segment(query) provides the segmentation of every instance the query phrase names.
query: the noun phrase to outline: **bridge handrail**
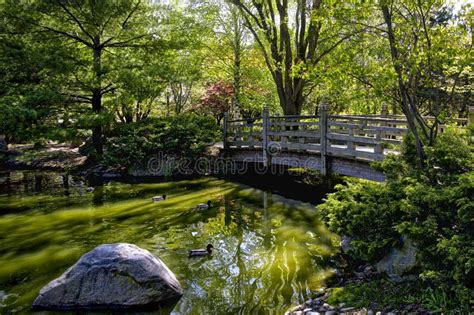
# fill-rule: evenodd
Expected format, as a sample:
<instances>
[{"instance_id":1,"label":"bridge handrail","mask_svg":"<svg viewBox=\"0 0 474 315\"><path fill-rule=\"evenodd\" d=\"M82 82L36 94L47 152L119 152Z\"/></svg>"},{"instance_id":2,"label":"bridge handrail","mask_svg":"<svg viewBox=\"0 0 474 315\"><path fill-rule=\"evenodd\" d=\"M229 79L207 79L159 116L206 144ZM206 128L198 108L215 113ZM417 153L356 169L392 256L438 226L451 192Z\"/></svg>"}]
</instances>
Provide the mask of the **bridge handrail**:
<instances>
[{"instance_id":1,"label":"bridge handrail","mask_svg":"<svg viewBox=\"0 0 474 315\"><path fill-rule=\"evenodd\" d=\"M226 114L224 121L224 149L263 149L263 161L269 160L267 149L269 145L278 145L280 149L299 152L318 153L324 161L327 156L338 156L355 159L362 159L372 161L382 159L385 154L397 152L389 146L402 144L403 137L408 131L407 120L401 115L347 115L329 114L326 110L322 109L319 115L298 115L270 116L267 108L261 117L229 120ZM456 118L449 120L461 124L470 123L467 118ZM445 126L441 124L438 128L442 131ZM430 120L435 118L428 116L424 119Z\"/></svg>"}]
</instances>

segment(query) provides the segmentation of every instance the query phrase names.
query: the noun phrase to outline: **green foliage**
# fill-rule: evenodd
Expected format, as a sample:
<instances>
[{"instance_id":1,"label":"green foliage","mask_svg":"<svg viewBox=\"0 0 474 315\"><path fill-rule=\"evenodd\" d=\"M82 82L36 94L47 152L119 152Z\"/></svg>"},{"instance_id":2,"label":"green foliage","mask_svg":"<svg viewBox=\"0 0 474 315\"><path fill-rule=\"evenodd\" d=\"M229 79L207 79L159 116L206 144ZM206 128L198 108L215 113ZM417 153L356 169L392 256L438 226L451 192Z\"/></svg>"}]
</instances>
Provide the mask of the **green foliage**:
<instances>
[{"instance_id":1,"label":"green foliage","mask_svg":"<svg viewBox=\"0 0 474 315\"><path fill-rule=\"evenodd\" d=\"M430 288L423 288L418 282L402 283L397 283L382 279L378 279L367 282L357 283L351 283L344 287L332 288L327 302L332 305L343 303L356 307L370 307L377 310L390 310L404 308L413 305L418 305L431 312L440 313L448 311L455 313L467 314L470 309L468 304L459 304L458 300L449 298L449 293L445 289L439 288L434 289Z\"/></svg>"},{"instance_id":2,"label":"green foliage","mask_svg":"<svg viewBox=\"0 0 474 315\"><path fill-rule=\"evenodd\" d=\"M118 124L111 133L104 157L104 163L108 165L128 167L138 163L144 163L148 159L160 153L176 157L183 157L192 159L201 155L208 146L218 139L219 135L219 128L212 117L200 116L193 114L184 114L178 116L162 118L148 118L138 122L127 124Z\"/></svg>"},{"instance_id":3,"label":"green foliage","mask_svg":"<svg viewBox=\"0 0 474 315\"><path fill-rule=\"evenodd\" d=\"M451 294L455 291L457 297L465 302L474 298L473 292L463 286L467 275L474 267L474 157L466 137L453 130L448 129L438 137L434 146L426 149L426 166L421 170L415 167L412 157L414 145L410 137L405 143L402 155L389 157L377 166L387 174L387 183L350 182L346 185L337 187L338 191L328 196L326 202L318 207L331 228L337 233L354 237L352 254L355 258L373 262L380 258L393 246L399 244L402 236L412 239L418 247L419 279L442 289Z\"/></svg>"}]
</instances>

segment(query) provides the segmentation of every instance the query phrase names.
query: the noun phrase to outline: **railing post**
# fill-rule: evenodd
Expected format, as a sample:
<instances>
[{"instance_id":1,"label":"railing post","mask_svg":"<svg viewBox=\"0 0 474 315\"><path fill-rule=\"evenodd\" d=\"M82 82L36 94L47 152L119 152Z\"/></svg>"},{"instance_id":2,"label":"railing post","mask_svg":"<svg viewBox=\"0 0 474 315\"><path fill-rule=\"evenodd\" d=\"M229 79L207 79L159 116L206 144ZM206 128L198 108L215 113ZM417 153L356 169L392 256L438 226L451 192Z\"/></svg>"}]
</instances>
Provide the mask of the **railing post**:
<instances>
[{"instance_id":1,"label":"railing post","mask_svg":"<svg viewBox=\"0 0 474 315\"><path fill-rule=\"evenodd\" d=\"M348 151L353 152L351 151L355 150L355 147L353 139L354 139L354 129L351 127L348 128L348 132L349 140L347 142L347 147Z\"/></svg>"},{"instance_id":2,"label":"railing post","mask_svg":"<svg viewBox=\"0 0 474 315\"><path fill-rule=\"evenodd\" d=\"M387 118L388 116L388 108L386 104L384 103L382 104L381 113L381 118ZM381 138L386 138L387 136L385 132L385 131L381 133ZM390 126L384 122L381 122L380 126L384 127L385 126Z\"/></svg>"},{"instance_id":3,"label":"railing post","mask_svg":"<svg viewBox=\"0 0 474 315\"><path fill-rule=\"evenodd\" d=\"M329 172L327 160L327 121L328 117L327 112L327 106L326 104L322 104L320 110L320 136L321 158L321 175L325 177L327 176Z\"/></svg>"},{"instance_id":4,"label":"railing post","mask_svg":"<svg viewBox=\"0 0 474 315\"><path fill-rule=\"evenodd\" d=\"M267 106L265 106L263 110L262 117L262 137L263 159L263 163L265 167L268 167L269 163L268 146L268 128L269 114L269 110Z\"/></svg>"},{"instance_id":5,"label":"railing post","mask_svg":"<svg viewBox=\"0 0 474 315\"><path fill-rule=\"evenodd\" d=\"M375 147L374 148L374 153L379 154L383 154L384 152L384 150L382 144L382 132L381 130L377 130L376 133L376 137L375 135L376 142L377 142Z\"/></svg>"},{"instance_id":6,"label":"railing post","mask_svg":"<svg viewBox=\"0 0 474 315\"><path fill-rule=\"evenodd\" d=\"M228 149L228 119L229 117L227 112L224 113L223 131L223 145L224 153L225 155Z\"/></svg>"}]
</instances>

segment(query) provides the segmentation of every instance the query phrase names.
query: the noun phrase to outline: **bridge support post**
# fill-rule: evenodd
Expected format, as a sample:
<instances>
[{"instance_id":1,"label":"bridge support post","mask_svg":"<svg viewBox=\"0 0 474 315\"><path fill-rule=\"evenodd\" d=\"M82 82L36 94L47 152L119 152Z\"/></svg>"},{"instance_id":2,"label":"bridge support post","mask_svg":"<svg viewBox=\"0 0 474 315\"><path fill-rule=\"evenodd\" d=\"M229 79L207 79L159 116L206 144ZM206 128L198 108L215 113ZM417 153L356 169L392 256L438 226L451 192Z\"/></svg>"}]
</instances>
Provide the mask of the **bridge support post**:
<instances>
[{"instance_id":1,"label":"bridge support post","mask_svg":"<svg viewBox=\"0 0 474 315\"><path fill-rule=\"evenodd\" d=\"M269 111L268 106L265 106L263 110L262 117L262 146L263 150L262 155L263 153L263 163L265 167L268 167L270 163L270 158L268 154L268 129Z\"/></svg>"},{"instance_id":2,"label":"bridge support post","mask_svg":"<svg viewBox=\"0 0 474 315\"><path fill-rule=\"evenodd\" d=\"M320 144L321 150L320 148L321 156L321 175L325 177L328 176L330 170L329 169L328 161L327 156L327 118L328 120L327 106L326 104L322 104L320 108Z\"/></svg>"},{"instance_id":3,"label":"bridge support post","mask_svg":"<svg viewBox=\"0 0 474 315\"><path fill-rule=\"evenodd\" d=\"M224 113L223 126L223 144L224 156L227 156L228 148L228 119L229 117L227 112Z\"/></svg>"}]
</instances>

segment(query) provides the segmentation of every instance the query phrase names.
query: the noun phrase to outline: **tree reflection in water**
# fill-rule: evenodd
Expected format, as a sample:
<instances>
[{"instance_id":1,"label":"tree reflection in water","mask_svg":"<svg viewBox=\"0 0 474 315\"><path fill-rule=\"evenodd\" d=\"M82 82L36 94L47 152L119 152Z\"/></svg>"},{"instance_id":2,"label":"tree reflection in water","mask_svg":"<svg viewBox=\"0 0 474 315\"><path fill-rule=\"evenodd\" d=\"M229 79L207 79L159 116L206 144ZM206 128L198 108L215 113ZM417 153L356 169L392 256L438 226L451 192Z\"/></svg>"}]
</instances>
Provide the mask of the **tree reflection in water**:
<instances>
[{"instance_id":1,"label":"tree reflection in water","mask_svg":"<svg viewBox=\"0 0 474 315\"><path fill-rule=\"evenodd\" d=\"M193 180L153 184L135 184L109 183L95 189L94 193L84 193L86 184L77 179L54 173L40 175L11 173L0 185L0 242L0 286L2 299L0 313L28 312L31 304L41 287L62 273L83 254L100 244L122 242L134 243L160 257L176 274L185 289L185 294L171 312L177 314L266 313L282 313L292 304L308 298L312 290L320 288L329 274L325 261L332 253L331 240L336 237L330 234L319 220L313 205L283 198L277 195L232 182L209 177ZM216 248L211 256L192 259L187 258L187 249L202 247L210 242ZM213 200L214 206L208 210L195 210L195 204ZM166 194L170 197L159 203L149 202L152 195Z\"/></svg>"}]
</instances>

